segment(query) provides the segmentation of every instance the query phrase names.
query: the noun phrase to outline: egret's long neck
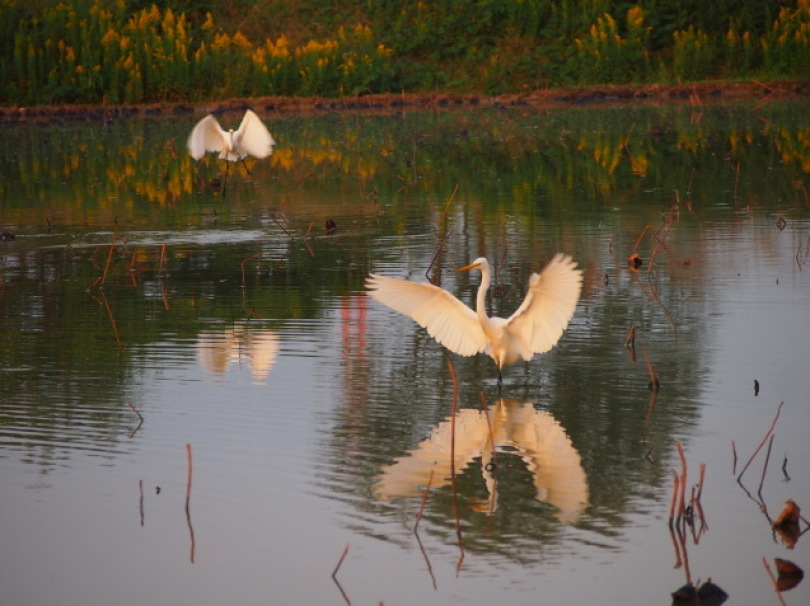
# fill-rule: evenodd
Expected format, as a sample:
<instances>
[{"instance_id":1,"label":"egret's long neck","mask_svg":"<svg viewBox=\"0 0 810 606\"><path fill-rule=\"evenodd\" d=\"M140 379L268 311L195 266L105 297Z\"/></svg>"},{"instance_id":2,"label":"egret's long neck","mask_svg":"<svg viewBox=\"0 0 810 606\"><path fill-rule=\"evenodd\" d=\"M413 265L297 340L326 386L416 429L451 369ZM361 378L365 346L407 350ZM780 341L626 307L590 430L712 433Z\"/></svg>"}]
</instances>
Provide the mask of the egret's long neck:
<instances>
[{"instance_id":1,"label":"egret's long neck","mask_svg":"<svg viewBox=\"0 0 810 606\"><path fill-rule=\"evenodd\" d=\"M486 308L486 295L490 285L490 277L489 272L481 272L481 282L477 293L476 308L477 316L482 323L488 322L488 318Z\"/></svg>"}]
</instances>

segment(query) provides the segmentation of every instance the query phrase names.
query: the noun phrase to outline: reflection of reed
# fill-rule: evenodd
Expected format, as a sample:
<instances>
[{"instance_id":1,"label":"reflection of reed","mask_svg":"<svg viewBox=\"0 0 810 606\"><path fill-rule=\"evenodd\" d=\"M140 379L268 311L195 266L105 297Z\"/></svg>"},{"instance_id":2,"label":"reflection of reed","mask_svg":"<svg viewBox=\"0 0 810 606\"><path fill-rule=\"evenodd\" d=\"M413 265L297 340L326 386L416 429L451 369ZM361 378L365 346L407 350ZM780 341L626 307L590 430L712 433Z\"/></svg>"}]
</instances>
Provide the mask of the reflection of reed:
<instances>
[{"instance_id":1,"label":"reflection of reed","mask_svg":"<svg viewBox=\"0 0 810 606\"><path fill-rule=\"evenodd\" d=\"M338 588L345 602L350 606L351 606L351 602L337 578L337 574L349 550L349 544L347 544L342 553L331 575L334 582Z\"/></svg>"},{"instance_id":2,"label":"reflection of reed","mask_svg":"<svg viewBox=\"0 0 810 606\"><path fill-rule=\"evenodd\" d=\"M434 474L433 486L437 488L448 484L454 473L462 471L477 457L482 458L482 472L490 500L482 510L497 511L497 494L491 452L516 454L524 461L533 478L536 498L557 508L559 521L576 524L588 501L587 479L578 454L562 427L548 411L535 410L531 403L522 403L516 400L500 399L494 407L487 411L463 408L456 416L455 448L451 460L450 453L452 421L442 422L417 448L381 471L375 491L378 498L389 500L406 496L419 495L419 486L425 486L430 474Z\"/></svg>"}]
</instances>

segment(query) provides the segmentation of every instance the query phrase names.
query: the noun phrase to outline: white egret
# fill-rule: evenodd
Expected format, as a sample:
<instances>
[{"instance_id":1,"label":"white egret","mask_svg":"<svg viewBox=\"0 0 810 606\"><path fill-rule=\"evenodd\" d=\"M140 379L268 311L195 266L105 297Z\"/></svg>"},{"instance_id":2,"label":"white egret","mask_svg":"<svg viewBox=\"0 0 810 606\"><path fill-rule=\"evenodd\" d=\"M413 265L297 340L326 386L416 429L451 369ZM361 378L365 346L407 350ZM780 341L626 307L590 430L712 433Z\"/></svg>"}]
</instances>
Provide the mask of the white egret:
<instances>
[{"instance_id":1,"label":"white egret","mask_svg":"<svg viewBox=\"0 0 810 606\"><path fill-rule=\"evenodd\" d=\"M237 130L230 129L225 131L214 116L209 114L200 120L194 127L188 139L187 144L190 154L195 160L199 160L208 152L219 153L219 158L231 162L242 161L244 166L244 158L249 155L261 159L270 155L276 142L261 119L249 108L245 114Z\"/></svg>"},{"instance_id":2,"label":"white egret","mask_svg":"<svg viewBox=\"0 0 810 606\"><path fill-rule=\"evenodd\" d=\"M463 356L485 353L491 356L498 368L498 384L502 381L503 365L529 360L536 354L547 352L557 343L572 317L580 295L582 280L582 272L570 256L558 253L547 264L542 271L531 275L526 296L519 308L509 318L489 317L486 311L486 296L491 280L489 263L485 258L479 258L458 271L481 270L482 278L477 295L476 312L471 309L450 293L435 285L370 274L366 282L368 296L409 317L428 330L428 334L449 350Z\"/></svg>"}]
</instances>

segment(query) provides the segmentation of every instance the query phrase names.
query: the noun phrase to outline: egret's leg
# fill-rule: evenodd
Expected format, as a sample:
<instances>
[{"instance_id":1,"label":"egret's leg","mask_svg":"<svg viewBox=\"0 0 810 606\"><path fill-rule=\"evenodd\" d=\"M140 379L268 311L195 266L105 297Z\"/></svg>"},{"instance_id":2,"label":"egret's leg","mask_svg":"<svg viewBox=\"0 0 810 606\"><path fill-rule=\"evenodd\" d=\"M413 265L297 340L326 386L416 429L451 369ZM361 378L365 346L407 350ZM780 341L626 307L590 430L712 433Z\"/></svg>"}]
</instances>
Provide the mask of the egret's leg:
<instances>
[{"instance_id":1,"label":"egret's leg","mask_svg":"<svg viewBox=\"0 0 810 606\"><path fill-rule=\"evenodd\" d=\"M248 175L252 175L251 171L249 169L246 164L244 160L244 158L240 158L241 162Z\"/></svg>"}]
</instances>

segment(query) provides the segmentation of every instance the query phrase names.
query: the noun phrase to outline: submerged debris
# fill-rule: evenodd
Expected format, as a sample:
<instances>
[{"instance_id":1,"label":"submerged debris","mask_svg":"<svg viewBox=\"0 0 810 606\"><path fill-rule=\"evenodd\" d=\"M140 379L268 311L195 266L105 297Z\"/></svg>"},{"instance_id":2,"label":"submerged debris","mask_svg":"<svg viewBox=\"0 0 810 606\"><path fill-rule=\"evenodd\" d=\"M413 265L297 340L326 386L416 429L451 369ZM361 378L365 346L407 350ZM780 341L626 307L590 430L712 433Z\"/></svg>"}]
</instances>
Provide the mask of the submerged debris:
<instances>
[{"instance_id":1,"label":"submerged debris","mask_svg":"<svg viewBox=\"0 0 810 606\"><path fill-rule=\"evenodd\" d=\"M709 579L697 589L696 589L692 583L687 584L672 593L673 601L673 605L689 604L701 606L718 606L724 603L728 597L727 593Z\"/></svg>"}]
</instances>

